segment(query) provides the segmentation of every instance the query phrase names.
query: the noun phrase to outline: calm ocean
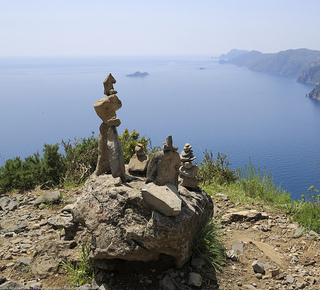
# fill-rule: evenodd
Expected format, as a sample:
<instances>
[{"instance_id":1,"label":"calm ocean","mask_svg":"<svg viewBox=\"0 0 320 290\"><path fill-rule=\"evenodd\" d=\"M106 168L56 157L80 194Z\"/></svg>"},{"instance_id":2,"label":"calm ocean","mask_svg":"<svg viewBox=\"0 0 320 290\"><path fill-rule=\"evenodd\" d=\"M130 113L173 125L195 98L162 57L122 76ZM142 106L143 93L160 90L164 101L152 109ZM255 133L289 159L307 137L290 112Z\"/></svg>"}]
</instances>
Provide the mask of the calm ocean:
<instances>
[{"instance_id":1,"label":"calm ocean","mask_svg":"<svg viewBox=\"0 0 320 290\"><path fill-rule=\"evenodd\" d=\"M173 136L174 145L179 146L179 153L187 141L192 145L198 162L202 161L204 149L227 154L233 167L242 167L249 162L249 155L253 164L272 173L275 182L291 193L293 198L299 198L312 184L320 188L320 102L305 98L305 94L312 90L313 85L297 83L294 78L253 72L245 68L232 65L219 65L217 60L208 56L170 57L72 57L46 58L0 58L0 166L4 165L5 161L16 156L26 157L37 151L41 152L44 143L53 144L76 137L89 137L93 131L97 132L101 122L93 108L93 104L104 96L102 82L110 71L118 82L114 86L124 106L117 113L122 123L118 130L120 135L125 128L138 130L140 134L151 138L153 145L161 146L169 134ZM149 76L142 78L131 78L125 76L136 71L148 72Z\"/></svg>"}]
</instances>

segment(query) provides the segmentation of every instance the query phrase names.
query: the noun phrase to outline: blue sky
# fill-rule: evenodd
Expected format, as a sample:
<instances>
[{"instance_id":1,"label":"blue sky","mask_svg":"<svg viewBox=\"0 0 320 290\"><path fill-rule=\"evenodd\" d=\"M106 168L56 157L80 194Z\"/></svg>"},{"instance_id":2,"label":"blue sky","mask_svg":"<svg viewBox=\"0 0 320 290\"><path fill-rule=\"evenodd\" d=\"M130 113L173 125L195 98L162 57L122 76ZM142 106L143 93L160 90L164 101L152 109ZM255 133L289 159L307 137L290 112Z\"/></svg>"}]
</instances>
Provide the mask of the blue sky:
<instances>
[{"instance_id":1,"label":"blue sky","mask_svg":"<svg viewBox=\"0 0 320 290\"><path fill-rule=\"evenodd\" d=\"M319 13L320 9L320 0L191 0L160 0L156 1L144 0L90 0L0 0L0 56L11 56L94 55L174 55L195 54L216 55L224 53L233 48L252 50L258 50L264 52L276 52L287 49L306 48L320 50L320 39L319 35L320 21Z\"/></svg>"}]
</instances>

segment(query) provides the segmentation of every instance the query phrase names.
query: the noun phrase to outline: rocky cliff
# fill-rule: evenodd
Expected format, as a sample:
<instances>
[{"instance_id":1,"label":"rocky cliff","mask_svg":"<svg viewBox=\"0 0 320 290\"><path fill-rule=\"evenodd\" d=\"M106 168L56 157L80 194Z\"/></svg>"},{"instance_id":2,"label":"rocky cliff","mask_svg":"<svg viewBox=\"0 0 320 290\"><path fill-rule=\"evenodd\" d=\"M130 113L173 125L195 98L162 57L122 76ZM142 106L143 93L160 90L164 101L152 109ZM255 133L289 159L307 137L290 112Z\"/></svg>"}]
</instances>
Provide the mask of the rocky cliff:
<instances>
[{"instance_id":1,"label":"rocky cliff","mask_svg":"<svg viewBox=\"0 0 320 290\"><path fill-rule=\"evenodd\" d=\"M319 84L317 85L316 86L309 94L308 97L314 98L320 100L320 84Z\"/></svg>"}]
</instances>

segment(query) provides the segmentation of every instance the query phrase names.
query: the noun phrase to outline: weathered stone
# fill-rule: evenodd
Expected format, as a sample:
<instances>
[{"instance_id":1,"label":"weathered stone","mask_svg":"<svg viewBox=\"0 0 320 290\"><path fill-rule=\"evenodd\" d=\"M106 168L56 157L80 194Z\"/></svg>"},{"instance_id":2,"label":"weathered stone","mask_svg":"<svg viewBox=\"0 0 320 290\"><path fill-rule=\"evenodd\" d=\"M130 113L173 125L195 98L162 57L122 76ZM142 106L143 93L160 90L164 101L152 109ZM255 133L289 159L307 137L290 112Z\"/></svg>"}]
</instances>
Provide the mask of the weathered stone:
<instances>
[{"instance_id":1,"label":"weathered stone","mask_svg":"<svg viewBox=\"0 0 320 290\"><path fill-rule=\"evenodd\" d=\"M301 228L297 227L296 229L295 227L295 232L293 236L293 238L298 238L302 236L305 230Z\"/></svg>"},{"instance_id":2,"label":"weathered stone","mask_svg":"<svg viewBox=\"0 0 320 290\"><path fill-rule=\"evenodd\" d=\"M47 192L42 195L41 195L35 200L34 205L36 206L42 203L59 203L61 200L61 195L60 191L55 191L51 192Z\"/></svg>"},{"instance_id":3,"label":"weathered stone","mask_svg":"<svg viewBox=\"0 0 320 290\"><path fill-rule=\"evenodd\" d=\"M229 250L231 251L227 251L226 256L227 254L227 257L233 261L237 261L238 260L238 256L235 250Z\"/></svg>"},{"instance_id":4,"label":"weathered stone","mask_svg":"<svg viewBox=\"0 0 320 290\"><path fill-rule=\"evenodd\" d=\"M9 197L3 196L5 197L1 197L0 200L0 208L3 210L5 210L7 206L11 200Z\"/></svg>"},{"instance_id":5,"label":"weathered stone","mask_svg":"<svg viewBox=\"0 0 320 290\"><path fill-rule=\"evenodd\" d=\"M295 280L292 275L288 275L286 278L286 282L290 284L292 284L296 281Z\"/></svg>"},{"instance_id":6,"label":"weathered stone","mask_svg":"<svg viewBox=\"0 0 320 290\"><path fill-rule=\"evenodd\" d=\"M193 272L192 271L189 275L189 279L188 284L192 286L200 287L202 284L202 276L200 274Z\"/></svg>"},{"instance_id":7,"label":"weathered stone","mask_svg":"<svg viewBox=\"0 0 320 290\"><path fill-rule=\"evenodd\" d=\"M111 119L112 119L116 118L116 114L115 112L122 107L122 103L121 102L115 94L113 94L99 100L93 105L95 110L97 114L105 124Z\"/></svg>"},{"instance_id":8,"label":"weathered stone","mask_svg":"<svg viewBox=\"0 0 320 290\"><path fill-rule=\"evenodd\" d=\"M82 224L91 234L93 251L92 256L95 260L104 259L119 259L131 261L148 261L157 260L161 254L174 257L176 265L181 266L190 258L192 241L195 235L207 219L211 216L213 207L211 198L203 191L193 192L179 186L179 195L183 200L180 214L172 217L165 216L159 212L151 209L149 205L145 203L140 190L146 186L142 180L134 180L134 182L123 184L115 188L110 181L111 175L102 175L97 177L91 176L81 190L81 195L75 205L73 212L74 222Z\"/></svg>"},{"instance_id":9,"label":"weathered stone","mask_svg":"<svg viewBox=\"0 0 320 290\"><path fill-rule=\"evenodd\" d=\"M172 282L172 278L168 275L167 275L159 282L161 283L159 283L162 289L165 290L175 290L177 289L173 281Z\"/></svg>"},{"instance_id":10,"label":"weathered stone","mask_svg":"<svg viewBox=\"0 0 320 290\"><path fill-rule=\"evenodd\" d=\"M116 81L110 72L109 74L105 80L103 82L104 90L104 94L108 96L108 95L112 94L116 94L117 93L114 89L113 84L117 83L116 82Z\"/></svg>"},{"instance_id":11,"label":"weathered stone","mask_svg":"<svg viewBox=\"0 0 320 290\"><path fill-rule=\"evenodd\" d=\"M5 197L0 198L0 207L2 210L6 210L10 211L14 210L18 207L18 203L12 200L8 197L4 196Z\"/></svg>"},{"instance_id":12,"label":"weathered stone","mask_svg":"<svg viewBox=\"0 0 320 290\"><path fill-rule=\"evenodd\" d=\"M238 241L233 244L232 245L232 250L243 252L245 244L243 241Z\"/></svg>"},{"instance_id":13,"label":"weathered stone","mask_svg":"<svg viewBox=\"0 0 320 290\"><path fill-rule=\"evenodd\" d=\"M191 259L191 266L195 269L200 269L204 266L205 266L206 263L205 262L202 258L195 258L195 257Z\"/></svg>"},{"instance_id":14,"label":"weathered stone","mask_svg":"<svg viewBox=\"0 0 320 290\"><path fill-rule=\"evenodd\" d=\"M5 282L5 283L0 285L0 289L25 289L25 285L19 282L13 280L9 280L11 281Z\"/></svg>"},{"instance_id":15,"label":"weathered stone","mask_svg":"<svg viewBox=\"0 0 320 290\"><path fill-rule=\"evenodd\" d=\"M138 144L135 148L135 153L130 160L129 164L128 165L128 170L130 174L134 175L145 176L147 171L147 167L149 162L149 158L148 157L145 153L144 151L144 147L142 144Z\"/></svg>"},{"instance_id":16,"label":"weathered stone","mask_svg":"<svg viewBox=\"0 0 320 290\"><path fill-rule=\"evenodd\" d=\"M57 272L58 270L58 266L61 262L67 260L71 262L78 261L79 259L79 250L73 246L74 242L70 241L54 241L52 242L43 244L41 247L36 250L32 258L30 265L33 274L38 278L43 279Z\"/></svg>"},{"instance_id":17,"label":"weathered stone","mask_svg":"<svg viewBox=\"0 0 320 290\"><path fill-rule=\"evenodd\" d=\"M115 94L118 93L113 89L113 85L116 81L110 73L104 81L104 94L108 96L101 99L94 104L94 108L98 116L102 119L103 123L101 124L99 129L98 154L98 160L95 172L96 175L100 175L106 173L112 173L114 177L120 177L124 183L125 182L124 167L122 152L116 127L120 125L120 119L117 118L115 112L122 107L122 103Z\"/></svg>"},{"instance_id":18,"label":"weathered stone","mask_svg":"<svg viewBox=\"0 0 320 290\"><path fill-rule=\"evenodd\" d=\"M119 138L118 133L116 127L110 127L108 131L107 146L108 146L109 156L109 162L111 170L112 176L115 178L120 177L123 183L126 181L125 173L125 169L123 155Z\"/></svg>"},{"instance_id":19,"label":"weathered stone","mask_svg":"<svg viewBox=\"0 0 320 290\"><path fill-rule=\"evenodd\" d=\"M278 268L274 269L271 269L270 271L271 277L274 277L280 274L280 269Z\"/></svg>"},{"instance_id":20,"label":"weathered stone","mask_svg":"<svg viewBox=\"0 0 320 290\"><path fill-rule=\"evenodd\" d=\"M161 213L166 216L174 216L178 215L181 211L181 205L182 201L177 190L173 185L169 183L163 186L158 186L152 183L148 183L145 187L141 189L143 200L154 209L159 211Z\"/></svg>"},{"instance_id":21,"label":"weathered stone","mask_svg":"<svg viewBox=\"0 0 320 290\"><path fill-rule=\"evenodd\" d=\"M28 229L28 224L27 222L23 222L17 225L10 226L2 230L5 232L10 232L19 233L24 231Z\"/></svg>"},{"instance_id":22,"label":"weathered stone","mask_svg":"<svg viewBox=\"0 0 320 290\"><path fill-rule=\"evenodd\" d=\"M244 211L236 212L225 214L222 218L221 222L224 223L229 223L237 221L249 221L253 220L257 221L263 219L267 219L269 218L267 214L263 212L259 212L255 210L247 210L249 211Z\"/></svg>"},{"instance_id":23,"label":"weathered stone","mask_svg":"<svg viewBox=\"0 0 320 290\"><path fill-rule=\"evenodd\" d=\"M174 146L169 141L168 145L164 142L164 149L155 153L149 163L147 170L147 178L146 183L154 182L157 185L165 185L166 183L170 183L178 187L178 178L180 163L180 159L179 154L175 151L178 148ZM172 138L171 141L172 143Z\"/></svg>"},{"instance_id":24,"label":"weathered stone","mask_svg":"<svg viewBox=\"0 0 320 290\"><path fill-rule=\"evenodd\" d=\"M255 273L259 273L264 274L265 272L264 266L260 261L256 260L252 263L252 266Z\"/></svg>"}]
</instances>

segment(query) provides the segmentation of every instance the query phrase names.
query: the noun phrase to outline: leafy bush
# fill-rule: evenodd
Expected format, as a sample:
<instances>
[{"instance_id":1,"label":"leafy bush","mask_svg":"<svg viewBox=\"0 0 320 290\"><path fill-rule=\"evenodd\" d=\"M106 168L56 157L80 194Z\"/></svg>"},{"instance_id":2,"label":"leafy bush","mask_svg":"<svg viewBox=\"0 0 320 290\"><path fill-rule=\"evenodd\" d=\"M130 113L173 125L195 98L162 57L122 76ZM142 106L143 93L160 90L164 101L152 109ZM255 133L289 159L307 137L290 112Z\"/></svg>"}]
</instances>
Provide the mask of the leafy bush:
<instances>
[{"instance_id":1,"label":"leafy bush","mask_svg":"<svg viewBox=\"0 0 320 290\"><path fill-rule=\"evenodd\" d=\"M65 154L63 159L63 163L65 172L64 177L64 184L70 184L79 185L89 177L94 171L97 163L98 155L98 139L94 137L94 132L91 137L87 138L74 139L73 143L71 143L71 140L65 141L63 139L61 143L64 148Z\"/></svg>"},{"instance_id":2,"label":"leafy bush","mask_svg":"<svg viewBox=\"0 0 320 290\"><path fill-rule=\"evenodd\" d=\"M4 166L0 168L0 187L2 190L23 189L30 189L34 187L39 181L44 179L43 172L43 165L41 161L39 153L36 153L32 156L27 157L23 162L19 157L12 159L7 160Z\"/></svg>"},{"instance_id":3,"label":"leafy bush","mask_svg":"<svg viewBox=\"0 0 320 290\"><path fill-rule=\"evenodd\" d=\"M229 168L230 164L227 155L219 153L213 162L213 154L211 150L209 154L206 149L204 155L204 159L200 164L198 170L197 178L199 183L200 183L204 186L212 184L216 184L223 185L221 184L236 182L237 178L234 171Z\"/></svg>"},{"instance_id":4,"label":"leafy bush","mask_svg":"<svg viewBox=\"0 0 320 290\"><path fill-rule=\"evenodd\" d=\"M65 173L65 168L64 170L63 162L64 156L58 152L59 150L59 145L57 144L53 145L45 144L44 145L43 153L44 152L42 163L43 161L44 176L44 181L51 180L55 182L56 183L60 183Z\"/></svg>"},{"instance_id":5,"label":"leafy bush","mask_svg":"<svg viewBox=\"0 0 320 290\"><path fill-rule=\"evenodd\" d=\"M133 130L130 134L128 130L129 129L125 129L122 135L119 137L123 153L124 159L125 164L129 163L129 162L131 158L135 152L135 148L139 142L141 144L145 147L148 155L148 144L150 140L144 137L140 137L140 133L135 130Z\"/></svg>"},{"instance_id":6,"label":"leafy bush","mask_svg":"<svg viewBox=\"0 0 320 290\"><path fill-rule=\"evenodd\" d=\"M56 184L75 185L82 184L94 171L96 167L98 156L98 138L94 137L94 133L88 138L82 138L66 141L62 140L61 144L64 150L64 154L59 153L59 144L52 145L44 144L42 159L37 151L33 156L26 157L23 162L19 157L7 160L4 166L0 168L0 190L5 191L16 189L27 190L52 179ZM130 159L135 152L135 146L139 143L145 146L147 155L149 150L148 145L150 140L144 137L140 137L140 133L134 130L130 132L126 128L120 138L119 136L123 152L125 163L128 163ZM152 152L157 151L155 147Z\"/></svg>"},{"instance_id":7,"label":"leafy bush","mask_svg":"<svg viewBox=\"0 0 320 290\"><path fill-rule=\"evenodd\" d=\"M211 218L197 234L193 246L193 256L202 258L206 264L209 269L212 268L216 270L220 270L225 263L226 257L225 253L225 249L222 242L221 232L216 223Z\"/></svg>"}]
</instances>

